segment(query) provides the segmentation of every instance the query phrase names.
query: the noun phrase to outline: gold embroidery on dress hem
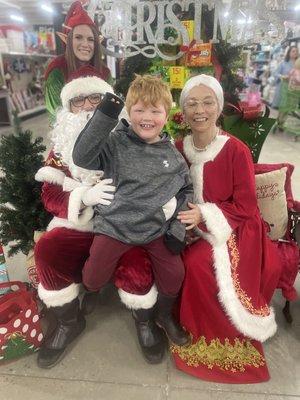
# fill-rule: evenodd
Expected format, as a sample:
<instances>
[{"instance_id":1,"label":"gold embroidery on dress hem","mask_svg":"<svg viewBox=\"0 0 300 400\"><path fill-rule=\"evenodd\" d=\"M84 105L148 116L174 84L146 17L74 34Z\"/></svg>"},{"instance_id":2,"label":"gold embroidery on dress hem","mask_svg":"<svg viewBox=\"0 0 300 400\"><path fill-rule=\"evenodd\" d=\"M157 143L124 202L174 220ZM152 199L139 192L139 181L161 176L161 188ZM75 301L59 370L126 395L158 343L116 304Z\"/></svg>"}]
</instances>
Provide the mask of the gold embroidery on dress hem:
<instances>
[{"instance_id":1,"label":"gold embroidery on dress hem","mask_svg":"<svg viewBox=\"0 0 300 400\"><path fill-rule=\"evenodd\" d=\"M228 246L231 257L231 270L234 287L239 299L244 307L252 314L257 315L263 316L267 316L271 313L268 305L263 306L258 309L255 309L251 302L252 299L246 293L240 286L239 276L237 272L237 268L239 261L239 254L238 249L236 243L236 239L233 233L228 240Z\"/></svg>"},{"instance_id":2,"label":"gold embroidery on dress hem","mask_svg":"<svg viewBox=\"0 0 300 400\"><path fill-rule=\"evenodd\" d=\"M241 340L237 338L234 339L234 344L231 344L228 338L225 338L224 344L222 344L219 338L211 340L208 345L205 337L202 335L196 343L186 346L171 345L171 352L178 355L189 366L196 367L203 365L210 369L217 367L224 371L239 372L244 372L246 366L258 368L265 365L265 359L253 345L250 340L246 339Z\"/></svg>"}]
</instances>

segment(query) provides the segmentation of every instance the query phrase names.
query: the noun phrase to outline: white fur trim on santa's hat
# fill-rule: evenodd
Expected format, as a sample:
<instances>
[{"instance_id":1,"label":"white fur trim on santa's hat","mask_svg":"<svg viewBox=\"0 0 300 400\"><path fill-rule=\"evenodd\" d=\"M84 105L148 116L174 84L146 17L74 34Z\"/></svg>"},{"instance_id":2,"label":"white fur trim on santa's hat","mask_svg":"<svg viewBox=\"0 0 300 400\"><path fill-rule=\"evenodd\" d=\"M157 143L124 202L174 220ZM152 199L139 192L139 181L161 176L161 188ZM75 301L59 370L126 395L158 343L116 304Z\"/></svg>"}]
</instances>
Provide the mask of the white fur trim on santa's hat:
<instances>
[{"instance_id":1,"label":"white fur trim on santa's hat","mask_svg":"<svg viewBox=\"0 0 300 400\"><path fill-rule=\"evenodd\" d=\"M61 97L62 105L64 108L69 109L69 101L73 98L82 95L86 96L91 94L98 93L104 94L107 92L114 93L113 88L106 82L100 78L95 76L88 76L86 77L74 79L63 87L60 97Z\"/></svg>"}]
</instances>

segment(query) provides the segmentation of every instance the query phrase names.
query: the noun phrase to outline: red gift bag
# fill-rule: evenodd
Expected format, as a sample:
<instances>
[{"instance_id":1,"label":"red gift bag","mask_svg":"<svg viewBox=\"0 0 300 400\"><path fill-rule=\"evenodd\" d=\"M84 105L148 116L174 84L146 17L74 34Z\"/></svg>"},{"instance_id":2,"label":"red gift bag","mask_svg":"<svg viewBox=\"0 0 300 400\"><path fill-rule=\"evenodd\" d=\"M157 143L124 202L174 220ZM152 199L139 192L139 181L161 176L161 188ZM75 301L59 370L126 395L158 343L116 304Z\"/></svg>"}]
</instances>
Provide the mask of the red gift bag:
<instances>
[{"instance_id":1,"label":"red gift bag","mask_svg":"<svg viewBox=\"0 0 300 400\"><path fill-rule=\"evenodd\" d=\"M0 288L10 288L9 292L0 296L0 362L2 362L23 356L23 355L37 351L41 344L43 337L40 321L39 313L35 295L24 283L17 281L0 283Z\"/></svg>"}]
</instances>

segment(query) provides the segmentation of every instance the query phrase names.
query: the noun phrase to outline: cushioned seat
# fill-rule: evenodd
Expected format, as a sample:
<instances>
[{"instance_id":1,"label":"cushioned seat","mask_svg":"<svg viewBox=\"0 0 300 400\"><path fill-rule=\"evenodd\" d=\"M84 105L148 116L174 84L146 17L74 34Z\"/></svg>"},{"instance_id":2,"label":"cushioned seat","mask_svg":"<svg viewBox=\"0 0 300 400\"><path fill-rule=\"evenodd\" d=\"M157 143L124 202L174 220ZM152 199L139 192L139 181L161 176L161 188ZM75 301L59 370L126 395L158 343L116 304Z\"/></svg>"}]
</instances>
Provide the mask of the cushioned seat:
<instances>
[{"instance_id":1,"label":"cushioned seat","mask_svg":"<svg viewBox=\"0 0 300 400\"><path fill-rule=\"evenodd\" d=\"M283 312L287 321L292 323L292 318L290 312L290 301L297 299L297 293L294 287L294 283L298 272L300 259L300 202L293 199L291 183L291 176L294 169L293 165L285 163L279 164L255 164L256 185L258 204L263 218L268 226L269 234L271 239L277 246L282 263L282 273L278 285L286 299L286 303Z\"/></svg>"}]
</instances>

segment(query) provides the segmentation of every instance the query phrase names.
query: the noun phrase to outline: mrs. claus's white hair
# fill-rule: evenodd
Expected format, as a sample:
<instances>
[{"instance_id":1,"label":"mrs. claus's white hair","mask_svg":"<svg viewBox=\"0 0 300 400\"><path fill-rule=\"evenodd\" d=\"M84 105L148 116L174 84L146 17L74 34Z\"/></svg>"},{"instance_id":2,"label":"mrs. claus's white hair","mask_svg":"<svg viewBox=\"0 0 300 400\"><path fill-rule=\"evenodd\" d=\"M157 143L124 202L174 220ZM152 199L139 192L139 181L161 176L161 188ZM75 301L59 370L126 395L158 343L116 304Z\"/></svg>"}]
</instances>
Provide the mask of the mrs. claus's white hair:
<instances>
[{"instance_id":1,"label":"mrs. claus's white hair","mask_svg":"<svg viewBox=\"0 0 300 400\"><path fill-rule=\"evenodd\" d=\"M180 98L180 106L183 111L184 107L184 103L191 89L195 87L195 86L202 85L206 86L213 90L216 96L218 103L219 109L219 113L221 113L224 105L224 97L223 90L219 82L214 77L204 74L200 74L189 79L184 86L181 93Z\"/></svg>"}]
</instances>

